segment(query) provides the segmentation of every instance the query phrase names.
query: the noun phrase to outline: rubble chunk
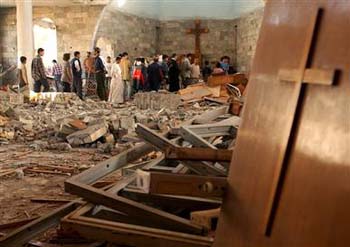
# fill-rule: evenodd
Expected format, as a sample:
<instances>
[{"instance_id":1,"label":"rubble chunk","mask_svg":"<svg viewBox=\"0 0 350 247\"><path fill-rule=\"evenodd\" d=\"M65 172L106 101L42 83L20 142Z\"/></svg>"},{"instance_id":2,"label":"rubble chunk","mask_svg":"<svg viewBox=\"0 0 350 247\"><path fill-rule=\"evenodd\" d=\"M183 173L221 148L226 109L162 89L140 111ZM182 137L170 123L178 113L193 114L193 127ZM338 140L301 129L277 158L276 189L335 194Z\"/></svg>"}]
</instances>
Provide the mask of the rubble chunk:
<instances>
[{"instance_id":1,"label":"rubble chunk","mask_svg":"<svg viewBox=\"0 0 350 247\"><path fill-rule=\"evenodd\" d=\"M104 124L98 124L87 127L86 129L75 132L74 133L67 136L67 140L71 146L78 146L80 145L93 143L106 134L108 130L107 126Z\"/></svg>"}]
</instances>

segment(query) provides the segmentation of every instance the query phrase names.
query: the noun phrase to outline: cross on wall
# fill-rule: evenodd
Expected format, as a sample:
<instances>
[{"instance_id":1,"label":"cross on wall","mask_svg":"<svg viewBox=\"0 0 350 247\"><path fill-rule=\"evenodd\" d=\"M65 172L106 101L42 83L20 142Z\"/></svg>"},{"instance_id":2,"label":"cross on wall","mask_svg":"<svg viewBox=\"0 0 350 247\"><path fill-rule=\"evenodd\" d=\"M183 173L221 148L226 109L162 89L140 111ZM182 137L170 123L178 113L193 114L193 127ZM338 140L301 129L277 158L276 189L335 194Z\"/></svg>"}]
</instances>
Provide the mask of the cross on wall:
<instances>
[{"instance_id":1,"label":"cross on wall","mask_svg":"<svg viewBox=\"0 0 350 247\"><path fill-rule=\"evenodd\" d=\"M195 35L195 57L200 59L199 60L201 63L201 39L200 39L202 34L209 33L209 29L207 28L202 28L201 25L201 21L199 20L195 20L195 28L192 28L187 30L187 34L190 34Z\"/></svg>"}]
</instances>

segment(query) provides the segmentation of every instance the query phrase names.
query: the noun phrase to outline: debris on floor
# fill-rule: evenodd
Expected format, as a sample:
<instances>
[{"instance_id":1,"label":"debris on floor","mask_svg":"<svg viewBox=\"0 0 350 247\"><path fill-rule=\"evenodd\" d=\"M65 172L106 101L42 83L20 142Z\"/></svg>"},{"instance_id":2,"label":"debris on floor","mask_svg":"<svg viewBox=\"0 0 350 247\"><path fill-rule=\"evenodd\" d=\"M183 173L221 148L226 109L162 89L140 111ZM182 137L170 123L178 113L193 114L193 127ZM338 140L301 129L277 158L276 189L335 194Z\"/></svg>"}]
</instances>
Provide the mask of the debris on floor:
<instances>
[{"instance_id":1,"label":"debris on floor","mask_svg":"<svg viewBox=\"0 0 350 247\"><path fill-rule=\"evenodd\" d=\"M217 85L195 84L175 94L163 92L137 93L133 101L115 105L90 99L83 101L73 94L57 93L33 95L31 101L16 99L14 92L0 92L0 102L0 204L5 206L0 208L0 246L54 246L58 244L62 246L160 246L211 246L215 235L216 224L222 196L226 188L226 179L240 121L240 113L245 85L241 87L237 76ZM233 108L234 101L239 101L240 108Z\"/></svg>"},{"instance_id":2,"label":"debris on floor","mask_svg":"<svg viewBox=\"0 0 350 247\"><path fill-rule=\"evenodd\" d=\"M123 109L106 106L98 111L112 111L119 117L113 117L109 114L100 114L98 119L95 114L77 115L74 121L65 121L63 131L57 132L63 121L55 121L54 134L65 135L65 143L69 142L74 147L66 153L74 152L77 145L81 151L87 145L103 138L105 143L100 144L117 142L119 149L123 144L129 144L124 151L120 150L108 159L104 159L95 165L82 168L83 162L76 166L60 166L45 162L33 164L23 169L24 174L37 174L44 170L49 172L44 176L52 176L51 171L64 177L84 171L65 180L64 188L66 192L79 197L29 222L35 215L28 213L28 223L4 235L0 240L0 246L19 246L29 242L29 246L41 246L35 243L54 243L51 241L60 241L69 244L85 241L90 244L98 243L115 244L115 246L203 246L211 246L215 236L216 220L221 204L221 199L226 187L226 178L239 124L241 119L229 113L229 106L211 107L211 103L196 111L195 107L183 112L183 116L179 117L180 107L175 113L167 109L141 111L135 107L127 106L135 111L128 111L131 115L124 115L128 119L133 118L135 121L121 120ZM45 203L49 205L63 204L67 198L37 196L31 198L33 203ZM44 241L42 234L57 225L61 226ZM158 121L162 117L167 126L162 128ZM169 123L173 116L178 118L178 124ZM15 157L34 155L22 152ZM120 135L119 130L123 126L125 133ZM156 123L148 120L157 118ZM39 157L45 160L45 155ZM40 152L35 149L31 152Z\"/></svg>"}]
</instances>

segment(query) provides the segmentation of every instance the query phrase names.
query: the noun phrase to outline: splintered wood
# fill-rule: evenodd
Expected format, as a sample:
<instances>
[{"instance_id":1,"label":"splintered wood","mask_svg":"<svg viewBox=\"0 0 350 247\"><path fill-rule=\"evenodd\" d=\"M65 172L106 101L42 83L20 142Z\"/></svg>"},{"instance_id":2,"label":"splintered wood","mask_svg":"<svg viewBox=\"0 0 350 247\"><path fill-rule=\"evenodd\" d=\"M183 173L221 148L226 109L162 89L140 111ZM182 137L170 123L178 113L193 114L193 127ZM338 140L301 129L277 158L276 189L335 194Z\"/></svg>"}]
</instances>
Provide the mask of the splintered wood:
<instances>
[{"instance_id":1,"label":"splintered wood","mask_svg":"<svg viewBox=\"0 0 350 247\"><path fill-rule=\"evenodd\" d=\"M214 75L209 77L208 80L208 86L212 87L216 86L220 86L224 85L229 84L237 85L242 84L246 85L248 81L245 74L241 73L236 73L238 74L228 75Z\"/></svg>"},{"instance_id":2,"label":"splintered wood","mask_svg":"<svg viewBox=\"0 0 350 247\"><path fill-rule=\"evenodd\" d=\"M223 104L227 103L232 94L231 94L230 90L227 89L227 85L241 86L242 90L241 93L242 93L248 81L245 75L245 74L239 73L232 75L214 75L208 78L208 84L199 83L191 85L186 88L179 91L178 93L181 97L181 100L185 102L189 102L197 100L203 100L208 98L209 102L212 97L217 102L215 103Z\"/></svg>"}]
</instances>

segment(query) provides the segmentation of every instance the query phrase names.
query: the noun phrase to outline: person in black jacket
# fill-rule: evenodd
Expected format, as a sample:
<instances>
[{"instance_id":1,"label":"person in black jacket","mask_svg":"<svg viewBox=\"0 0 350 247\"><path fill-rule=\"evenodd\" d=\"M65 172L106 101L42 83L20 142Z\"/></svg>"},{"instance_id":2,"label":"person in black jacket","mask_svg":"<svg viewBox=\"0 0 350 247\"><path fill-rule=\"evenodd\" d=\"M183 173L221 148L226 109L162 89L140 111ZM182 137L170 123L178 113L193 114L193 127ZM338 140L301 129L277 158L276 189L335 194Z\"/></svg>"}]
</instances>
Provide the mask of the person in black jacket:
<instances>
[{"instance_id":1,"label":"person in black jacket","mask_svg":"<svg viewBox=\"0 0 350 247\"><path fill-rule=\"evenodd\" d=\"M158 64L159 59L158 57L154 57L154 61L153 62L148 68L148 80L149 86L151 91L158 91L160 88L161 83L164 77L163 78L163 73L161 65Z\"/></svg>"},{"instance_id":2,"label":"person in black jacket","mask_svg":"<svg viewBox=\"0 0 350 247\"><path fill-rule=\"evenodd\" d=\"M95 62L95 70L97 86L97 93L101 101L106 101L108 100L106 92L105 81L105 73L106 69L104 64L100 56L100 48L96 47L94 48Z\"/></svg>"},{"instance_id":3,"label":"person in black jacket","mask_svg":"<svg viewBox=\"0 0 350 247\"><path fill-rule=\"evenodd\" d=\"M80 60L80 53L81 52L78 51L74 52L74 57L71 62L71 65L73 77L73 84L72 91L78 95L80 99L83 99L82 79L82 66Z\"/></svg>"},{"instance_id":4,"label":"person in black jacket","mask_svg":"<svg viewBox=\"0 0 350 247\"><path fill-rule=\"evenodd\" d=\"M173 54L169 62L169 69L168 73L169 79L169 91L172 92L176 92L180 90L180 80L179 78L180 74L180 70L179 66L177 62L177 55L175 54Z\"/></svg>"}]
</instances>

